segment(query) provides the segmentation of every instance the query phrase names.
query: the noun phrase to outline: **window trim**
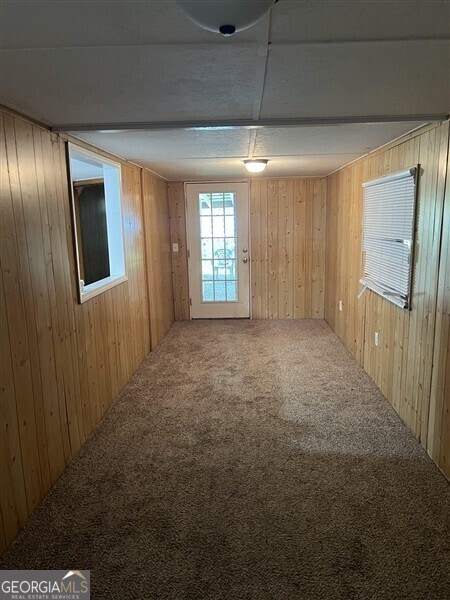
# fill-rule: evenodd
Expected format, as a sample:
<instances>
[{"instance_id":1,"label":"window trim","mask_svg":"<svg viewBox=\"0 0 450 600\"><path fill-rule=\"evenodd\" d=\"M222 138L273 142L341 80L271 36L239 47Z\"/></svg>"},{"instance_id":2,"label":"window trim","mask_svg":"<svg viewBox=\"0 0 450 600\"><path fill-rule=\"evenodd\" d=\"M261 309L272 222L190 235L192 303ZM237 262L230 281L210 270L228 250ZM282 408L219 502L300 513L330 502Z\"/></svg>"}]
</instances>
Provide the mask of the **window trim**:
<instances>
[{"instance_id":1,"label":"window trim","mask_svg":"<svg viewBox=\"0 0 450 600\"><path fill-rule=\"evenodd\" d=\"M75 259L76 282L78 301L80 305L128 280L127 272L125 238L123 206L121 162L108 159L102 155L87 149L71 142L67 142L66 147L66 156L69 180L73 245L74 249ZM120 200L120 219L122 236L122 251L124 267L124 274L113 275L85 286L81 285L79 252L81 251L78 241L78 234L71 164L71 150L98 162L117 168L118 172Z\"/></svg>"}]
</instances>

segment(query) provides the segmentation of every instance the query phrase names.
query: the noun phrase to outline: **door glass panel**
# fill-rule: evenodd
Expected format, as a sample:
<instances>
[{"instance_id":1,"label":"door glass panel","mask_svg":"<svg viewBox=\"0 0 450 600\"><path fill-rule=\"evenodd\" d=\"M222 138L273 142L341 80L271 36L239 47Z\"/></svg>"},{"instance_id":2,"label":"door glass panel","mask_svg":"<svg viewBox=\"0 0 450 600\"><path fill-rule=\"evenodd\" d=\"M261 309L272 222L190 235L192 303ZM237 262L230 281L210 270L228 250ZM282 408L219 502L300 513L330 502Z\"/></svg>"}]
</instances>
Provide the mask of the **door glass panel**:
<instances>
[{"instance_id":1,"label":"door glass panel","mask_svg":"<svg viewBox=\"0 0 450 600\"><path fill-rule=\"evenodd\" d=\"M226 300L226 287L225 281L215 281L214 285L215 301L218 302L225 302Z\"/></svg>"},{"instance_id":2,"label":"door glass panel","mask_svg":"<svg viewBox=\"0 0 450 600\"><path fill-rule=\"evenodd\" d=\"M230 301L237 301L237 282L235 281L228 281L226 282L226 286L227 300Z\"/></svg>"},{"instance_id":3,"label":"door glass panel","mask_svg":"<svg viewBox=\"0 0 450 600\"><path fill-rule=\"evenodd\" d=\"M227 253L228 258L236 258L236 239L234 238L226 238L225 241L225 245Z\"/></svg>"},{"instance_id":4,"label":"door glass panel","mask_svg":"<svg viewBox=\"0 0 450 600\"><path fill-rule=\"evenodd\" d=\"M235 193L199 193L200 229L202 261L202 302L237 302L237 272L236 249L237 245L236 228L236 217L235 210L236 204Z\"/></svg>"},{"instance_id":5,"label":"door glass panel","mask_svg":"<svg viewBox=\"0 0 450 600\"><path fill-rule=\"evenodd\" d=\"M213 282L209 282L203 281L202 284L202 296L204 301L214 302L214 284Z\"/></svg>"},{"instance_id":6,"label":"door glass panel","mask_svg":"<svg viewBox=\"0 0 450 600\"><path fill-rule=\"evenodd\" d=\"M236 260L232 259L227 259L225 273L226 271L226 279L229 280L236 280Z\"/></svg>"},{"instance_id":7,"label":"door glass panel","mask_svg":"<svg viewBox=\"0 0 450 600\"><path fill-rule=\"evenodd\" d=\"M225 280L226 278L226 261L222 260L215 260L214 263L214 279L217 280Z\"/></svg>"},{"instance_id":8,"label":"door glass panel","mask_svg":"<svg viewBox=\"0 0 450 600\"><path fill-rule=\"evenodd\" d=\"M225 233L226 237L235 237L235 219L234 215L230 216L226 216L225 219Z\"/></svg>"},{"instance_id":9,"label":"door glass panel","mask_svg":"<svg viewBox=\"0 0 450 600\"><path fill-rule=\"evenodd\" d=\"M223 199L224 194L218 193L213 193L212 195L211 193L212 211L213 215L223 215L224 213L224 197Z\"/></svg>"},{"instance_id":10,"label":"door glass panel","mask_svg":"<svg viewBox=\"0 0 450 600\"><path fill-rule=\"evenodd\" d=\"M234 215L235 213L235 203L234 194L224 194L224 211L225 215Z\"/></svg>"},{"instance_id":11,"label":"door glass panel","mask_svg":"<svg viewBox=\"0 0 450 600\"><path fill-rule=\"evenodd\" d=\"M213 242L214 246L214 254L215 254L214 258L220 258L225 257L225 238L214 238Z\"/></svg>"},{"instance_id":12,"label":"door glass panel","mask_svg":"<svg viewBox=\"0 0 450 600\"><path fill-rule=\"evenodd\" d=\"M202 238L201 243L201 251L202 259L212 259L213 257L213 253L212 238Z\"/></svg>"},{"instance_id":13,"label":"door glass panel","mask_svg":"<svg viewBox=\"0 0 450 600\"><path fill-rule=\"evenodd\" d=\"M200 219L200 224L201 238L211 238L212 236L212 221L211 216L201 216Z\"/></svg>"},{"instance_id":14,"label":"door glass panel","mask_svg":"<svg viewBox=\"0 0 450 600\"><path fill-rule=\"evenodd\" d=\"M213 278L213 261L211 260L202 260L202 279L205 280L212 280Z\"/></svg>"},{"instance_id":15,"label":"door glass panel","mask_svg":"<svg viewBox=\"0 0 450 600\"><path fill-rule=\"evenodd\" d=\"M213 237L216 238L223 238L224 236L224 218L221 214L220 216L213 216L212 221L213 219Z\"/></svg>"},{"instance_id":16,"label":"door glass panel","mask_svg":"<svg viewBox=\"0 0 450 600\"><path fill-rule=\"evenodd\" d=\"M199 208L200 214L201 216L206 215L211 215L211 194L199 194Z\"/></svg>"}]
</instances>

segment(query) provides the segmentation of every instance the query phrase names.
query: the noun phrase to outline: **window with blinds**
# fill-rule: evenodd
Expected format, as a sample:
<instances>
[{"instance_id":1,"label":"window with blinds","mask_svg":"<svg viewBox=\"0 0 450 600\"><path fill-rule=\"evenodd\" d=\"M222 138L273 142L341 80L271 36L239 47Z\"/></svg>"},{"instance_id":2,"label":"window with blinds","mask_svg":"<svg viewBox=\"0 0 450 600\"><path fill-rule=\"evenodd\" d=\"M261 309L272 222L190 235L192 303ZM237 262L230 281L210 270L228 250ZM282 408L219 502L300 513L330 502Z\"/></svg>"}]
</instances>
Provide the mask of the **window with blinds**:
<instances>
[{"instance_id":1,"label":"window with blinds","mask_svg":"<svg viewBox=\"0 0 450 600\"><path fill-rule=\"evenodd\" d=\"M359 282L364 286L360 295L368 288L379 294L388 300L405 309L411 309L412 270L413 260L417 178L419 171L419 166L405 171L364 183L363 235L362 248L364 255L364 276Z\"/></svg>"}]
</instances>

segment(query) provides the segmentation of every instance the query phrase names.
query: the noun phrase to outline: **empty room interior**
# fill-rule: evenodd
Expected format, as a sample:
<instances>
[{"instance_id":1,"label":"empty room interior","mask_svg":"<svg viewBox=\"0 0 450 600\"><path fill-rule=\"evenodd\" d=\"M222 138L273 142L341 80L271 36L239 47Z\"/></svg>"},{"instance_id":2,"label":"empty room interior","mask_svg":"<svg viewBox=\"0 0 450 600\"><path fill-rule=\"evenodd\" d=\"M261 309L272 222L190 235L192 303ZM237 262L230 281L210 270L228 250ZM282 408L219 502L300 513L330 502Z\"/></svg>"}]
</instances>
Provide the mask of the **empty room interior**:
<instances>
[{"instance_id":1,"label":"empty room interior","mask_svg":"<svg viewBox=\"0 0 450 600\"><path fill-rule=\"evenodd\" d=\"M450 70L450 1L366 1L282 0L38 1L1 0L1 249L0 330L1 353L0 562L3 598L53 598L42 585L34 590L26 577L54 577L79 600L262 600L315 599L445 600L450 597L450 180L449 157Z\"/></svg>"}]
</instances>

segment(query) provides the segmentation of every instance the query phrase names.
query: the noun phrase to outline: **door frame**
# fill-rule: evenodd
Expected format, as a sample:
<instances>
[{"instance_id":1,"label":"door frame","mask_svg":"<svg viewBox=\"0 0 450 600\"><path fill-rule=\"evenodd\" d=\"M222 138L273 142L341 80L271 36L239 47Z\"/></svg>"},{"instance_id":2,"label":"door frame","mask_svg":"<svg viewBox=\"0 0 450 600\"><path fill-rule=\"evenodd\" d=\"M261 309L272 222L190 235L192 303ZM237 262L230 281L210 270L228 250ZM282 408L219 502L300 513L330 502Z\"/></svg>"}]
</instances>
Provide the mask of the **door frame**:
<instances>
[{"instance_id":1,"label":"door frame","mask_svg":"<svg viewBox=\"0 0 450 600\"><path fill-rule=\"evenodd\" d=\"M199 319L192 316L192 296L193 284L191 276L191 270L190 265L191 255L190 250L191 244L190 236L188 198L188 186L193 185L219 185L247 184L248 188L247 218L248 234L248 255L249 259L248 264L248 286L249 308L249 317L203 317L206 319L240 319L252 319L252 300L251 285L252 277L251 240L251 225L250 221L251 207L251 181L248 179L239 179L237 180L211 180L189 181L184 182L185 217L186 237L186 260L188 275L189 307L189 320Z\"/></svg>"}]
</instances>

